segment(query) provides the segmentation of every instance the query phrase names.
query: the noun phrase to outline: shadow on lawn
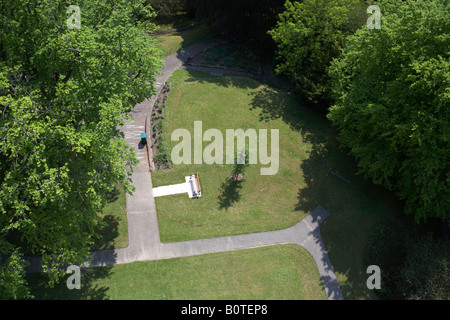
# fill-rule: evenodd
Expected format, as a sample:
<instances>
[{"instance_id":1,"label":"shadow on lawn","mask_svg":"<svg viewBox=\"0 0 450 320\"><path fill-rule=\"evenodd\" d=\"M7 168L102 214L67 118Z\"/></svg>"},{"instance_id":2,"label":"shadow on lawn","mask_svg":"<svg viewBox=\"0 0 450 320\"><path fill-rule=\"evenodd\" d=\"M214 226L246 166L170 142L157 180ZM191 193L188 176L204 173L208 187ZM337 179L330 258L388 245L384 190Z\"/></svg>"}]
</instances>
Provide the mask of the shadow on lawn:
<instances>
[{"instance_id":1,"label":"shadow on lawn","mask_svg":"<svg viewBox=\"0 0 450 320\"><path fill-rule=\"evenodd\" d=\"M110 212L101 217L102 223L96 226L94 234L100 236L95 241L92 250L104 250L113 249L115 244L115 240L119 237L119 230L120 218L116 215ZM121 195L121 191L119 186L115 186L113 190L107 195L107 200L108 204L114 204L116 207L117 207L118 204L114 202L118 202ZM119 210L123 210L121 206ZM114 210L118 210L116 208Z\"/></svg>"},{"instance_id":2,"label":"shadow on lawn","mask_svg":"<svg viewBox=\"0 0 450 320\"><path fill-rule=\"evenodd\" d=\"M361 177L356 175L357 165L356 161L341 148L337 139L337 132L323 115L301 105L292 94L266 86L252 93L251 110L259 112L260 121L269 122L273 120L280 120L289 125L292 130L299 133L299 148L309 144L309 153L306 159L301 160L300 167L303 174L303 180L298 183L305 186L298 190L297 203L293 210L309 213L320 204L331 214L321 226L321 233L332 263L324 261L326 268L334 267L334 271L342 275L347 280L340 285L345 299L361 299L374 298L373 292L367 289L365 282L368 276L362 258L363 252L368 235L376 224L390 215L401 214L401 205L394 195L383 188L365 180ZM280 156L282 153L282 145L280 145Z\"/></svg>"},{"instance_id":3,"label":"shadow on lawn","mask_svg":"<svg viewBox=\"0 0 450 320\"><path fill-rule=\"evenodd\" d=\"M104 225L96 230L96 234L99 234L100 236L93 247L93 250L105 250L112 249L115 243L115 239L119 236L119 219L112 215L107 215L102 218Z\"/></svg>"},{"instance_id":4,"label":"shadow on lawn","mask_svg":"<svg viewBox=\"0 0 450 320\"><path fill-rule=\"evenodd\" d=\"M81 269L80 278L80 289L68 289L67 285L67 281L71 275L67 273L52 289L48 284L48 276L45 274L33 274L26 276L31 290L31 294L38 300L109 300L108 292L109 288L108 287L97 284L96 281L110 277L112 268L107 266L108 267L85 268Z\"/></svg>"},{"instance_id":5,"label":"shadow on lawn","mask_svg":"<svg viewBox=\"0 0 450 320\"><path fill-rule=\"evenodd\" d=\"M219 203L219 210L225 209L227 211L232 205L240 200L241 196L240 192L243 186L242 187L243 180L236 180L230 177L228 177L221 185L219 189L220 193L218 197Z\"/></svg>"},{"instance_id":6,"label":"shadow on lawn","mask_svg":"<svg viewBox=\"0 0 450 320\"><path fill-rule=\"evenodd\" d=\"M236 50L228 55L224 58L238 61L237 57L245 50L248 54L255 53L254 63L259 66L261 63L260 53L257 53L257 49L255 48L246 41L230 40L218 34L218 30L217 32L209 37L199 39L200 41L196 43L192 43L192 39L188 36L182 33L178 34L183 38L181 45L182 49L176 52L177 58L181 60L192 77L186 80L186 82L197 82L202 83L211 81L225 87L234 87L256 89L260 84L255 81L249 81L249 78L260 80L262 79L262 74L246 71L249 63L245 63L243 70L234 70L232 65L225 67L216 65L216 62L209 63L204 60L202 66L193 66L190 61L197 59L212 50L217 50L217 47L225 43L236 46L237 48L241 47L243 50ZM219 51L218 54L224 54ZM232 75L231 77L226 75Z\"/></svg>"},{"instance_id":7,"label":"shadow on lawn","mask_svg":"<svg viewBox=\"0 0 450 320\"><path fill-rule=\"evenodd\" d=\"M352 180L355 172L355 161L341 151L336 137L337 133L325 117L301 105L292 93L266 86L252 93L251 109L259 112L260 121L269 122L273 120L281 120L288 125L291 129L299 134L299 146L308 145L310 149L308 157L301 161L300 165L303 176L305 187L298 189L298 204L292 209L310 212L320 203L327 211L339 204L343 204L340 195L346 191L352 185L335 176L330 172L338 172ZM280 144L280 149L284 147Z\"/></svg>"},{"instance_id":8,"label":"shadow on lawn","mask_svg":"<svg viewBox=\"0 0 450 320\"><path fill-rule=\"evenodd\" d=\"M227 88L234 87L245 89L256 89L260 84L260 82L256 81L247 77L233 75L227 76L229 75L218 76L206 73L205 71L201 72L194 70L187 70L191 77L184 81L188 83L191 82L202 83L200 84L207 83L213 83ZM216 72L220 72L219 68Z\"/></svg>"}]
</instances>

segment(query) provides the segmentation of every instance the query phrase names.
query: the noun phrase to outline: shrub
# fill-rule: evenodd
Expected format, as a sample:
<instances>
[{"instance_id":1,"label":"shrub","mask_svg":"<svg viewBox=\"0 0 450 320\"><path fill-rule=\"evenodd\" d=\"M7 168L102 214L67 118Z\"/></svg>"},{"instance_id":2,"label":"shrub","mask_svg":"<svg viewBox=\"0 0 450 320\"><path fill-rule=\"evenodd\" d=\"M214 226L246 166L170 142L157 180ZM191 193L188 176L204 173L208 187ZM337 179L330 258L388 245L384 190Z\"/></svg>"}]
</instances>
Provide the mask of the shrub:
<instances>
[{"instance_id":1,"label":"shrub","mask_svg":"<svg viewBox=\"0 0 450 320\"><path fill-rule=\"evenodd\" d=\"M159 168L164 167L170 167L171 163L169 154L168 149L164 141L162 140L158 143L158 148L157 152L154 157L154 161L155 161Z\"/></svg>"}]
</instances>

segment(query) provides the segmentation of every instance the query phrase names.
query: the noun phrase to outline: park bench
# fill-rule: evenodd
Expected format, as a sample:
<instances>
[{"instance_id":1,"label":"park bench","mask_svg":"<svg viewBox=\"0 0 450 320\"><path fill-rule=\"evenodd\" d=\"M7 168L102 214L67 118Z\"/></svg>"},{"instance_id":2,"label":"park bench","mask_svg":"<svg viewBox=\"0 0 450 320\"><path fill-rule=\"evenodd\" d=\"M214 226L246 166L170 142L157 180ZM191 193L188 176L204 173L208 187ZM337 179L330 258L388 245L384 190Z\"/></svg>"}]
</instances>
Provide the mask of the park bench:
<instances>
[{"instance_id":1,"label":"park bench","mask_svg":"<svg viewBox=\"0 0 450 320\"><path fill-rule=\"evenodd\" d=\"M192 188L193 193L193 197L200 197L201 195L201 190L199 181L198 174L192 174L190 177L190 181Z\"/></svg>"}]
</instances>

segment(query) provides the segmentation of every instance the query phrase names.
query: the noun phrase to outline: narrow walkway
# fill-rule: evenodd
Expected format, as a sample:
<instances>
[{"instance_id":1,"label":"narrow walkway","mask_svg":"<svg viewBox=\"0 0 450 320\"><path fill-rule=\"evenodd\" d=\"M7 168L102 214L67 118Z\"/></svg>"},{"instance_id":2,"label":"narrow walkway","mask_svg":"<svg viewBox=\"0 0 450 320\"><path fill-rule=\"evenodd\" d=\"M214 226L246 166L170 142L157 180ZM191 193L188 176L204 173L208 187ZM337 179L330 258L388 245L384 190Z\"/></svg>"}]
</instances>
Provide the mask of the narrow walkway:
<instances>
[{"instance_id":1,"label":"narrow walkway","mask_svg":"<svg viewBox=\"0 0 450 320\"><path fill-rule=\"evenodd\" d=\"M138 149L139 134L145 126L147 114L151 114L153 105L164 84L177 68L183 68L183 61L191 55L199 52L213 43L215 39L208 39L187 48L165 58L165 67L161 70L163 74L157 75L156 86L158 94L138 105L131 112L132 120L126 122L122 129L125 134L126 141L133 147L138 148L136 152L141 162L133 172L131 178L136 189L133 195L126 195L129 244L128 248L91 252L91 266L104 266L129 263L137 261L156 260L199 255L267 246L279 244L290 243L301 245L311 254L316 264L329 300L340 300L344 299L320 233L320 224L329 214L320 204L311 213L298 223L288 228L280 230L231 236L170 243L161 243L154 199L152 182L146 148ZM26 272L42 272L39 258L31 258Z\"/></svg>"},{"instance_id":2,"label":"narrow walkway","mask_svg":"<svg viewBox=\"0 0 450 320\"><path fill-rule=\"evenodd\" d=\"M158 197L170 195L177 194L189 193L190 185L187 181L183 183L176 184L170 185L157 187L153 188L153 197Z\"/></svg>"}]
</instances>

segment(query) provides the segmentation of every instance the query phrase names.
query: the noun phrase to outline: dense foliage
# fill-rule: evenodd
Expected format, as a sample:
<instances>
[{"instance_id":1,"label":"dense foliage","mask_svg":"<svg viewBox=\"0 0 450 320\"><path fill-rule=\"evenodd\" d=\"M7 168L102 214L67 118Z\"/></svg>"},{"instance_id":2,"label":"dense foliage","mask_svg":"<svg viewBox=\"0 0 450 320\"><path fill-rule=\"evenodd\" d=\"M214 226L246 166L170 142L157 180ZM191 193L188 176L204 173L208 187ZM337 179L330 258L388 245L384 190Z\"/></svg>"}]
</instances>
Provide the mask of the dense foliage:
<instances>
[{"instance_id":1,"label":"dense foliage","mask_svg":"<svg viewBox=\"0 0 450 320\"><path fill-rule=\"evenodd\" d=\"M279 15L279 20L275 28L269 32L277 45L277 73L286 75L295 86L297 92L301 98L325 111L330 100L327 85L328 80L327 69L332 59L338 57L345 43L345 38L364 24L367 18L366 11L367 6L360 0L305 0L292 2L288 1L285 4L285 11Z\"/></svg>"},{"instance_id":2,"label":"dense foliage","mask_svg":"<svg viewBox=\"0 0 450 320\"><path fill-rule=\"evenodd\" d=\"M178 16L183 15L190 16L194 17L197 7L197 0L145 0L145 4L150 6L154 10L157 15L156 19L160 21L171 21Z\"/></svg>"},{"instance_id":3,"label":"dense foliage","mask_svg":"<svg viewBox=\"0 0 450 320\"><path fill-rule=\"evenodd\" d=\"M223 33L236 37L245 37L249 40L254 40L261 46L272 47L272 41L266 32L274 27L277 21L278 14L282 12L285 0L246 0L248 1L234 0L223 1L221 0L195 0L197 3L197 17L204 19L208 19Z\"/></svg>"},{"instance_id":4,"label":"dense foliage","mask_svg":"<svg viewBox=\"0 0 450 320\"><path fill-rule=\"evenodd\" d=\"M450 218L450 64L449 60L450 34L450 2L442 0L426 1L421 0L400 2L389 0L379 2L382 14L381 29L362 28L349 38L342 58L332 62L329 72L333 85L333 94L337 102L330 108L328 117L339 129L340 140L357 159L361 173L375 182L395 191L400 198L405 200L406 212L413 215L417 221L424 221L431 217Z\"/></svg>"},{"instance_id":5,"label":"dense foliage","mask_svg":"<svg viewBox=\"0 0 450 320\"><path fill-rule=\"evenodd\" d=\"M87 1L40 0L5 0L0 5L0 237L15 245L1 253L17 258L18 248L24 253L42 256L42 266L51 270L55 276L59 265L81 263L88 255L93 239L93 228L100 223L98 213L106 202L106 197L116 182L123 182L125 190L131 192L132 188L125 167L135 167L137 159L125 142L119 128L131 107L153 93L154 76L161 64L156 44L146 35L147 27L135 18L151 15L140 1L113 0ZM79 28L69 28L76 17L73 12L66 13L69 4L79 6L81 18Z\"/></svg>"},{"instance_id":6,"label":"dense foliage","mask_svg":"<svg viewBox=\"0 0 450 320\"><path fill-rule=\"evenodd\" d=\"M381 273L381 287L375 292L381 297L387 299L428 300L450 300L450 249L449 244L429 233L421 234L413 234L391 222L385 222L375 227L373 233L369 238L364 257L365 265L376 265L380 267Z\"/></svg>"}]
</instances>

